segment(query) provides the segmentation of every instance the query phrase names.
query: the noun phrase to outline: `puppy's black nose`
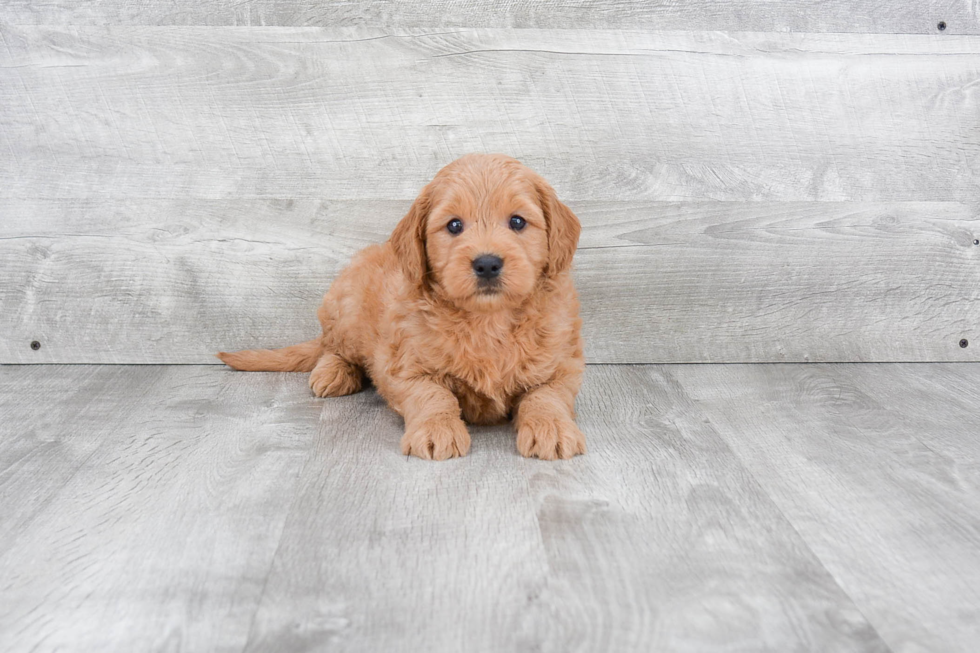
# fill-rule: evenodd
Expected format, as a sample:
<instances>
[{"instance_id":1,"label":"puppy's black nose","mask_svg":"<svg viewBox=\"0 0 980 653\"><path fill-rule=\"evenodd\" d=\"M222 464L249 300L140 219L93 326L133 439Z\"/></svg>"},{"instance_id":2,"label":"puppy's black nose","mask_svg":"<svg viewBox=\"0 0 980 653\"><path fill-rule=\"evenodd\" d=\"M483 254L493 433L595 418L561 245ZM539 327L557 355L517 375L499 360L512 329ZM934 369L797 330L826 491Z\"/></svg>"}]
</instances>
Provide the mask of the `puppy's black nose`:
<instances>
[{"instance_id":1,"label":"puppy's black nose","mask_svg":"<svg viewBox=\"0 0 980 653\"><path fill-rule=\"evenodd\" d=\"M472 266L477 276L483 279L492 279L498 277L503 266L503 261L500 257L493 255L482 255L472 260Z\"/></svg>"}]
</instances>

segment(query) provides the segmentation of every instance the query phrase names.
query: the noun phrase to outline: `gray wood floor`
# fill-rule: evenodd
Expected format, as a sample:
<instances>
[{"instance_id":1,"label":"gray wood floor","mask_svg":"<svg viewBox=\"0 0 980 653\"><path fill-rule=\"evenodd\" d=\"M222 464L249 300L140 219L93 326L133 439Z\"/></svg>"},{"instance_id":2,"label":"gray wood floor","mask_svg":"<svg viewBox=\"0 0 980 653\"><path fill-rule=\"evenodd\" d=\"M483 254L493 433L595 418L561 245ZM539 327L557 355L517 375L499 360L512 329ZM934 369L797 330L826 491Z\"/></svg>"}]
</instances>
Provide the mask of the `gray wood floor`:
<instances>
[{"instance_id":1,"label":"gray wood floor","mask_svg":"<svg viewBox=\"0 0 980 653\"><path fill-rule=\"evenodd\" d=\"M813 650L976 651L980 626L980 364L589 366L579 405L581 426L590 438L590 454L564 463L520 459L508 427L475 429L472 455L437 465L398 455L400 421L372 391L337 400L311 398L303 375L236 373L212 366L0 366L0 651L512 651L696 651Z\"/></svg>"}]
</instances>

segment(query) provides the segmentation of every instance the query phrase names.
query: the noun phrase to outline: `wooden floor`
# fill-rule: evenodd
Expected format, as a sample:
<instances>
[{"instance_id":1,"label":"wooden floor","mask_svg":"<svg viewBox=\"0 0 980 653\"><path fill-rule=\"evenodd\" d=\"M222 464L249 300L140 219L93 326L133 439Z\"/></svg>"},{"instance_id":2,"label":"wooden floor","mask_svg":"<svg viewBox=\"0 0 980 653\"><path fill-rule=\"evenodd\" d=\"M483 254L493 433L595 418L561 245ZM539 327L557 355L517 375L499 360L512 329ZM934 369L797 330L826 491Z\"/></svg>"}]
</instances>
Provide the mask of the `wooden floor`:
<instances>
[{"instance_id":1,"label":"wooden floor","mask_svg":"<svg viewBox=\"0 0 980 653\"><path fill-rule=\"evenodd\" d=\"M465 459L433 464L398 455L400 421L372 391L339 400L310 397L304 375L235 373L216 366L0 366L0 651L801 651L976 651L980 628L980 364L951 364L591 366L579 403L581 425L589 438L589 455L558 464L521 459L507 427L474 429L473 453Z\"/></svg>"}]
</instances>

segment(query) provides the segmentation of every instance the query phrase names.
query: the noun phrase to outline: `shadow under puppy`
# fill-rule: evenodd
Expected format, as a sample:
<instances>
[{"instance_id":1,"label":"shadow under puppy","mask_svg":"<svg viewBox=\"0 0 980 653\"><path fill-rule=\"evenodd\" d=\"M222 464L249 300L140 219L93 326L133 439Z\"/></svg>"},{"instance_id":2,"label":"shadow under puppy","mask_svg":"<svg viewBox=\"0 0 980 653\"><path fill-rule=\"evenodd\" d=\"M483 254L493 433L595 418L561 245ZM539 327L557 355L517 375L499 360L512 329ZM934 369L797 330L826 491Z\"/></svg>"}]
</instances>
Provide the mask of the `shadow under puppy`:
<instances>
[{"instance_id":1,"label":"shadow under puppy","mask_svg":"<svg viewBox=\"0 0 980 653\"><path fill-rule=\"evenodd\" d=\"M444 167L422 191L386 243L364 248L331 285L317 314L324 333L318 339L283 349L219 353L219 358L234 369L258 371L310 371L310 386L317 396L342 396L361 390L366 373L390 406L405 418L402 452L437 461L467 454L471 440L464 423L487 424L514 418L518 452L544 459L569 458L586 452L585 439L575 423L574 404L584 369L578 299L569 270L580 233L579 221L544 179L514 159L500 155L471 154Z\"/></svg>"}]
</instances>

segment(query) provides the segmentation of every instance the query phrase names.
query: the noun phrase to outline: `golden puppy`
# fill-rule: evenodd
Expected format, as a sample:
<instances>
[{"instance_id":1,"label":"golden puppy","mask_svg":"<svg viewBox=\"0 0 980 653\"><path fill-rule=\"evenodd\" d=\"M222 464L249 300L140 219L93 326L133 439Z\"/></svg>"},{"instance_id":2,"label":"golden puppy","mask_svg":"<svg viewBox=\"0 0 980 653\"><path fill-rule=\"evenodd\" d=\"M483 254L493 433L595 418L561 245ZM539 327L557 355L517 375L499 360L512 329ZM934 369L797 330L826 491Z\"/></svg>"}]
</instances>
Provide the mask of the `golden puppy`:
<instances>
[{"instance_id":1,"label":"golden puppy","mask_svg":"<svg viewBox=\"0 0 980 653\"><path fill-rule=\"evenodd\" d=\"M218 354L227 365L240 370L311 371L310 386L317 396L340 396L360 391L366 374L386 400L405 420L402 453L440 460L467 454L471 440L463 421L478 424L497 423L512 415L517 431L517 448L522 455L545 459L568 458L585 452L585 438L574 422L574 403L584 368L578 301L569 270L580 232L579 221L541 177L513 159L500 155L468 155L444 167L420 194L385 244L364 248L332 284L317 314L324 332L315 340L282 349Z\"/></svg>"}]
</instances>

